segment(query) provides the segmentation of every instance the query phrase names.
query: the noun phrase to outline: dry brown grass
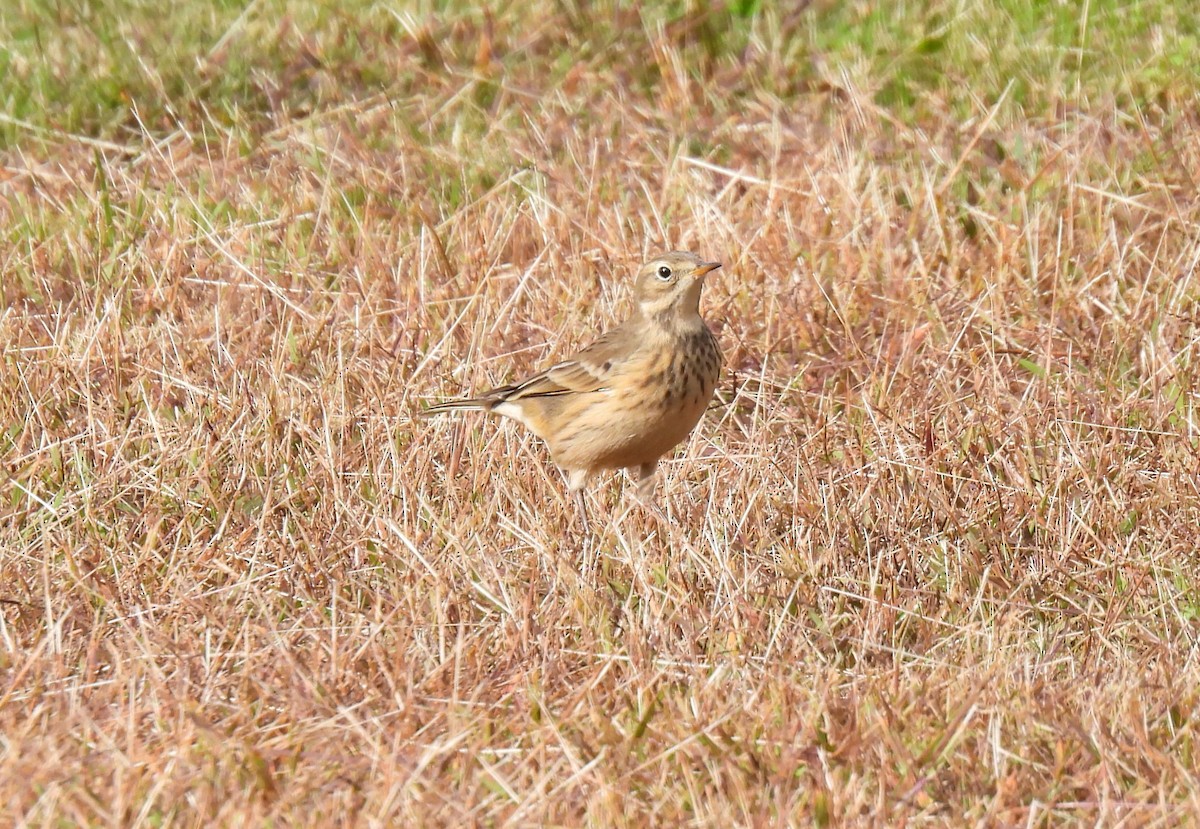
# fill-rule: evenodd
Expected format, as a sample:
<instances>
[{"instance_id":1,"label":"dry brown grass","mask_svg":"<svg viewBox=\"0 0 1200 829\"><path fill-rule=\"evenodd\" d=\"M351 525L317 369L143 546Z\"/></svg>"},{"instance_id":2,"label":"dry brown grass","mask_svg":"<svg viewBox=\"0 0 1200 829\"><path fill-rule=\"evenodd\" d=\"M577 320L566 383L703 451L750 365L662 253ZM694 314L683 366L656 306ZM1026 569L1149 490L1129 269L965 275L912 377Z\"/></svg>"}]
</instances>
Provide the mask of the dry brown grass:
<instances>
[{"instance_id":1,"label":"dry brown grass","mask_svg":"<svg viewBox=\"0 0 1200 829\"><path fill-rule=\"evenodd\" d=\"M673 68L682 54L666 36L654 46L661 79L652 93L583 62L561 87L540 89L537 73L498 78L483 45L468 69L414 68L412 97L368 96L302 113L280 112L250 140L194 114L205 130L143 128L103 140L66 136L9 150L1 175L0 439L0 811L31 825L508 824L807 825L814 822L1177 825L1200 811L1196 745L1198 569L1196 261L1200 260L1200 119L1180 101L1143 111L1109 98L1039 116L980 103L972 121L926 111L911 124L893 117L845 75L789 96L751 89L732 63L711 68L705 84ZM729 358L721 399L662 476L665 528L632 504L619 477L590 495L598 530L586 542L563 532L571 507L543 449L516 427L480 419L419 421L421 401L499 382L564 354L625 311L628 272L648 250L684 247L724 261L704 302ZM456 29L445 36L469 52L481 33ZM735 113L719 95L742 83Z\"/></svg>"}]
</instances>

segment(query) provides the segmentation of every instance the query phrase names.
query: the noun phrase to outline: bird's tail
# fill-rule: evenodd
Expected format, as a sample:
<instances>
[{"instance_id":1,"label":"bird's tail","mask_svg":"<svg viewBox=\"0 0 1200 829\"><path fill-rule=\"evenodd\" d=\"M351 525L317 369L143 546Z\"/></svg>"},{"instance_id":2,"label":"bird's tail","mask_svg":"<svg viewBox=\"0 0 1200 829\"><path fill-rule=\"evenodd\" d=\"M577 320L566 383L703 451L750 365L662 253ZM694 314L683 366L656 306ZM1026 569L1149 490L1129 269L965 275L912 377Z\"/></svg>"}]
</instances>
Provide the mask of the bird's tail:
<instances>
[{"instance_id":1,"label":"bird's tail","mask_svg":"<svg viewBox=\"0 0 1200 829\"><path fill-rule=\"evenodd\" d=\"M448 412L476 410L488 411L494 407L496 401L486 398L468 398L449 401L430 406L419 413L424 417L429 417Z\"/></svg>"}]
</instances>

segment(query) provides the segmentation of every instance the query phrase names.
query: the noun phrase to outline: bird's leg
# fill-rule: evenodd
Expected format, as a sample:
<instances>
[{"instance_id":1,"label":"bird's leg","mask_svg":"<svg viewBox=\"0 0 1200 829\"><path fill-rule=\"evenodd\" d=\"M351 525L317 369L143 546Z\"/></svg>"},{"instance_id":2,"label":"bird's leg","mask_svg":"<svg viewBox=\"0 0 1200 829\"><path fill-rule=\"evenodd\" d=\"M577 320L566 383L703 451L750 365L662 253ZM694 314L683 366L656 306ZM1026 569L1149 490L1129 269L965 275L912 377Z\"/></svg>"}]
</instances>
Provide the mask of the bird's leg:
<instances>
[{"instance_id":1,"label":"bird's leg","mask_svg":"<svg viewBox=\"0 0 1200 829\"><path fill-rule=\"evenodd\" d=\"M656 460L651 462L642 464L638 467L636 485L636 495L638 499L644 502L652 502L653 498L655 482L655 477L658 463Z\"/></svg>"},{"instance_id":2,"label":"bird's leg","mask_svg":"<svg viewBox=\"0 0 1200 829\"><path fill-rule=\"evenodd\" d=\"M582 490L576 490L574 493L574 500L576 507L577 515L582 529L586 530L589 524L585 498Z\"/></svg>"},{"instance_id":3,"label":"bird's leg","mask_svg":"<svg viewBox=\"0 0 1200 829\"><path fill-rule=\"evenodd\" d=\"M586 531L589 525L585 499L583 491L589 476L587 469L568 470L568 489L575 501L579 521L582 530Z\"/></svg>"},{"instance_id":4,"label":"bird's leg","mask_svg":"<svg viewBox=\"0 0 1200 829\"><path fill-rule=\"evenodd\" d=\"M666 522L667 517L663 509L655 502L654 494L657 466L657 460L642 464L636 468L636 484L634 496L636 501L645 509L652 514L661 522ZM633 472L632 468L628 471Z\"/></svg>"}]
</instances>

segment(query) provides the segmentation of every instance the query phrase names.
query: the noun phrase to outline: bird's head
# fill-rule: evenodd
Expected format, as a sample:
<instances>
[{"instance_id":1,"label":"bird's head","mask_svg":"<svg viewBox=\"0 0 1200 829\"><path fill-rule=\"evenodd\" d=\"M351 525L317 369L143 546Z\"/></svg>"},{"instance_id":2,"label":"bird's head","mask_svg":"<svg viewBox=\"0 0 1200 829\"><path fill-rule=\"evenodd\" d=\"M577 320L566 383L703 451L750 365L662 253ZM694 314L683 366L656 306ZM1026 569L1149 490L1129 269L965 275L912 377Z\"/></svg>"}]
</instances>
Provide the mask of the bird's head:
<instances>
[{"instance_id":1,"label":"bird's head","mask_svg":"<svg viewBox=\"0 0 1200 829\"><path fill-rule=\"evenodd\" d=\"M700 294L704 277L722 265L718 262L707 262L690 252L675 251L656 256L642 266L635 284L635 297L642 314L648 317L667 317L684 318L698 315Z\"/></svg>"}]
</instances>

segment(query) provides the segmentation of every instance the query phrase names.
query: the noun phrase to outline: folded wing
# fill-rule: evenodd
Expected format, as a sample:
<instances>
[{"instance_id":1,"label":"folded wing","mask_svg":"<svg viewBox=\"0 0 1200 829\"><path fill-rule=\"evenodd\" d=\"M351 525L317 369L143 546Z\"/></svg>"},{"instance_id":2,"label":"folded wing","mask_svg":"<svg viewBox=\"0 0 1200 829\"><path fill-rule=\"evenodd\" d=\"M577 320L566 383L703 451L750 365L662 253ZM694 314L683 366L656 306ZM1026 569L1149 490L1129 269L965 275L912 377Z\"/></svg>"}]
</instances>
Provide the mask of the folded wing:
<instances>
[{"instance_id":1,"label":"folded wing","mask_svg":"<svg viewBox=\"0 0 1200 829\"><path fill-rule=\"evenodd\" d=\"M604 390L612 376L619 371L628 355L630 341L621 334L621 325L569 359L554 365L517 384L496 388L484 397L497 401L514 402L522 399L596 392Z\"/></svg>"}]
</instances>

